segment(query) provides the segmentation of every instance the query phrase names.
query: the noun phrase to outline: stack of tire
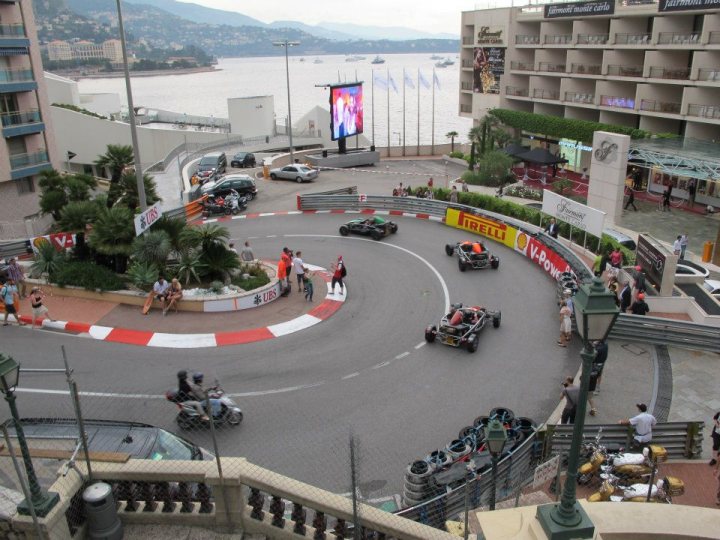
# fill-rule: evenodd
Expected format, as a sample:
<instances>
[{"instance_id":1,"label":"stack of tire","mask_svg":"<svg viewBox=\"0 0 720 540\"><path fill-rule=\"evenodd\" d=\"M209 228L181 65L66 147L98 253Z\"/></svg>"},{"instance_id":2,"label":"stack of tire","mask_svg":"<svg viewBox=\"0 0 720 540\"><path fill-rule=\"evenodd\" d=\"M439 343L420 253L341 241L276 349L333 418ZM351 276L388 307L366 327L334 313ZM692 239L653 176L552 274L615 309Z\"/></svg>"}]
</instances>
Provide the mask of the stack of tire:
<instances>
[{"instance_id":1,"label":"stack of tire","mask_svg":"<svg viewBox=\"0 0 720 540\"><path fill-rule=\"evenodd\" d=\"M460 430L458 439L453 440L445 446L444 450L436 450L428 454L425 458L414 461L407 466L405 473L403 493L403 506L408 507L415 506L444 492L431 480L434 474L448 468L454 463L467 460L472 453L478 451L484 443L485 429L491 419L498 419L505 425L508 438L503 456L513 452L517 446L536 430L536 423L527 417L516 417L510 409L499 407L491 410L490 415L477 417L472 426L468 426Z\"/></svg>"}]
</instances>

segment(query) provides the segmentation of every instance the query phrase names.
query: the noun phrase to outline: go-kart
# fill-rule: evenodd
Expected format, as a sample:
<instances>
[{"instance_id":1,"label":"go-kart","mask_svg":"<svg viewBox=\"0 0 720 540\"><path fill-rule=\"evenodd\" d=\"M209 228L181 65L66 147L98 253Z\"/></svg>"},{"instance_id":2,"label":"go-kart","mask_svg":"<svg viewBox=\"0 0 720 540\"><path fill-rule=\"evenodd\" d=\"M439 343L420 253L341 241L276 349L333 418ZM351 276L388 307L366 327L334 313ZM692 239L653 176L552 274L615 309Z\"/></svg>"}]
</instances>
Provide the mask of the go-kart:
<instances>
[{"instance_id":1,"label":"go-kart","mask_svg":"<svg viewBox=\"0 0 720 540\"><path fill-rule=\"evenodd\" d=\"M379 240L388 235L396 233L398 229L398 225L392 221L388 221L378 216L373 216L366 218L360 218L354 219L341 226L339 231L342 236L348 236L350 233L370 236L375 240Z\"/></svg>"},{"instance_id":2,"label":"go-kart","mask_svg":"<svg viewBox=\"0 0 720 540\"><path fill-rule=\"evenodd\" d=\"M501 320L501 312L489 310L481 306L465 307L461 304L454 304L451 311L441 319L439 325L429 325L425 331L425 338L428 343L432 343L437 340L444 344L455 347L465 346L470 353L475 352L477 348L479 333L491 319L493 327L499 328Z\"/></svg>"},{"instance_id":3,"label":"go-kart","mask_svg":"<svg viewBox=\"0 0 720 540\"><path fill-rule=\"evenodd\" d=\"M499 266L499 257L491 255L483 243L479 241L473 242L466 241L453 244L445 244L445 251L448 256L457 255L458 259L458 265L461 272L465 272L468 268L473 269L483 269L488 268L497 269ZM479 244L481 249L480 253L473 251L473 243Z\"/></svg>"}]
</instances>

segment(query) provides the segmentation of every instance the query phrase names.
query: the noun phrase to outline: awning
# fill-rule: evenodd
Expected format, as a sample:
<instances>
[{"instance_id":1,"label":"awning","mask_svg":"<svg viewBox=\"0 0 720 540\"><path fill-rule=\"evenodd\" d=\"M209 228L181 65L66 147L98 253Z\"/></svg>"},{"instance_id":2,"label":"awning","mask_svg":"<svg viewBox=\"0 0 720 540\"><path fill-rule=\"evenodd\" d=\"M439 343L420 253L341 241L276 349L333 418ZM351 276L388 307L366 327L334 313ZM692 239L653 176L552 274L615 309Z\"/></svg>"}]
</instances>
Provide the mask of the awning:
<instances>
[{"instance_id":1,"label":"awning","mask_svg":"<svg viewBox=\"0 0 720 540\"><path fill-rule=\"evenodd\" d=\"M628 158L634 162L644 162L645 166L659 168L663 173L680 176L693 177L702 180L720 180L720 144L709 141L685 138L675 138L673 139L648 139L632 140Z\"/></svg>"}]
</instances>

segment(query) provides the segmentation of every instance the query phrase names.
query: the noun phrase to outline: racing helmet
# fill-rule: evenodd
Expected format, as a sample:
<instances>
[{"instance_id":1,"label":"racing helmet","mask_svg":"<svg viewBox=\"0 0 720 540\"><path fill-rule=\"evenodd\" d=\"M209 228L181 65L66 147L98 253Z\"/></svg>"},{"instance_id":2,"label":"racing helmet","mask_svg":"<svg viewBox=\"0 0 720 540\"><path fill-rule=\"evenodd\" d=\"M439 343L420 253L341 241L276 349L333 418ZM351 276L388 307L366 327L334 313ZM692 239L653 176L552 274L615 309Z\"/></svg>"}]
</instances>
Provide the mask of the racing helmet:
<instances>
[{"instance_id":1,"label":"racing helmet","mask_svg":"<svg viewBox=\"0 0 720 540\"><path fill-rule=\"evenodd\" d=\"M187 371L185 370L181 370L177 372L177 377L179 380L183 380L187 378Z\"/></svg>"},{"instance_id":2,"label":"racing helmet","mask_svg":"<svg viewBox=\"0 0 720 540\"><path fill-rule=\"evenodd\" d=\"M192 377L194 382L197 384L202 383L204 377L203 373L199 372L195 372Z\"/></svg>"}]
</instances>

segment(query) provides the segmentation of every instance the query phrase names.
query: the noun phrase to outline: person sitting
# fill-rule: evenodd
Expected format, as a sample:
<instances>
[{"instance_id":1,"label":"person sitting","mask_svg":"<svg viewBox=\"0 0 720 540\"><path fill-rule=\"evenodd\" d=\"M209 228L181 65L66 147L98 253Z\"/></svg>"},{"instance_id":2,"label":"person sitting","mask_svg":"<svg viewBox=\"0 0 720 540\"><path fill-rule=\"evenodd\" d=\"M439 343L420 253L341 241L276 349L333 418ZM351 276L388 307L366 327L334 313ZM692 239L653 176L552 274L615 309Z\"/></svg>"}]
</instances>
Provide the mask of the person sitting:
<instances>
[{"instance_id":1,"label":"person sitting","mask_svg":"<svg viewBox=\"0 0 720 540\"><path fill-rule=\"evenodd\" d=\"M472 245L472 258L475 259L479 259L481 254L485 251L484 250L482 244L479 242L474 242Z\"/></svg>"},{"instance_id":2,"label":"person sitting","mask_svg":"<svg viewBox=\"0 0 720 540\"><path fill-rule=\"evenodd\" d=\"M462 310L461 309L457 309L448 320L449 325L454 326L458 326L462 324L463 322L464 314Z\"/></svg>"},{"instance_id":3,"label":"person sitting","mask_svg":"<svg viewBox=\"0 0 720 540\"><path fill-rule=\"evenodd\" d=\"M182 291L182 287L177 279L178 278L173 278L169 288L167 292L167 306L163 310L163 315L166 315L169 310L174 307L177 312L177 302L182 299L183 295Z\"/></svg>"},{"instance_id":4,"label":"person sitting","mask_svg":"<svg viewBox=\"0 0 720 540\"><path fill-rule=\"evenodd\" d=\"M177 373L178 383L177 401L186 405L194 408L200 418L207 420L208 418L201 404L205 396L201 396L200 399L196 396L192 386L187 382L187 371L182 370Z\"/></svg>"},{"instance_id":5,"label":"person sitting","mask_svg":"<svg viewBox=\"0 0 720 540\"><path fill-rule=\"evenodd\" d=\"M472 251L472 242L468 241L465 241L460 244L460 249L465 252L468 253Z\"/></svg>"}]
</instances>

